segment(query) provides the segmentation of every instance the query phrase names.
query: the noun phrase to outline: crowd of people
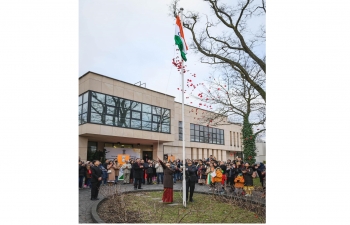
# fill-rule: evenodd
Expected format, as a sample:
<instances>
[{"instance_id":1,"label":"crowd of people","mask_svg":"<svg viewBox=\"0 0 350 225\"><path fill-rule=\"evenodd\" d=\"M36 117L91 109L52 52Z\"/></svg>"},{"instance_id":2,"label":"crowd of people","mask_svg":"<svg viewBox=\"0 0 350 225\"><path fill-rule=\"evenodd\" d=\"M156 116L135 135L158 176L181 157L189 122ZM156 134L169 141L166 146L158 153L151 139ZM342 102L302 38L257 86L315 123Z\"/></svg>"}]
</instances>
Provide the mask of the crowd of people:
<instances>
[{"instance_id":1,"label":"crowd of people","mask_svg":"<svg viewBox=\"0 0 350 225\"><path fill-rule=\"evenodd\" d=\"M130 160L122 165L119 164L117 158L113 160L106 160L103 164L96 160L92 162L87 161L86 163L79 160L79 188L91 188L91 200L97 200L98 190L100 185L115 185L119 182L123 184L133 184L135 190L142 189L142 185L152 185L163 184L164 188L163 202L171 203L173 201L172 197L173 193L173 184L182 181L183 177L183 169L186 169L186 182L187 200L193 202L193 193L195 188L195 184L208 186L208 190L222 194L226 192L232 192L237 195L251 196L254 189L253 178L258 177L263 188L264 192L262 198L266 196L266 168L264 164L259 161L252 165L237 157L233 160L221 161L212 156L206 159L194 159L196 160L187 159L184 166L183 161L179 159L164 162L159 159L150 160L147 156L142 159ZM123 172L123 181L117 180L121 169Z\"/></svg>"}]
</instances>

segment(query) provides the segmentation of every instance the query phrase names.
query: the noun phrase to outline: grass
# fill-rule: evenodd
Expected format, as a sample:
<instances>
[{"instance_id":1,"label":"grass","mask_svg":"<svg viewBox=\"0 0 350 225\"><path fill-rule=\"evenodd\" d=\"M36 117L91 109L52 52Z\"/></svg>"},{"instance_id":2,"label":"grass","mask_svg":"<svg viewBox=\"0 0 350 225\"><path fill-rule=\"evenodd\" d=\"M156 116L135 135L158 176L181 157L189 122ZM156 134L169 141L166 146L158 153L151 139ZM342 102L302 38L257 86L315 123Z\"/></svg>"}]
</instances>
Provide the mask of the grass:
<instances>
[{"instance_id":1,"label":"grass","mask_svg":"<svg viewBox=\"0 0 350 225\"><path fill-rule=\"evenodd\" d=\"M117 219L115 215L119 214L123 214L116 211L116 206L113 198L110 198L101 204L98 210L101 219L108 223L116 223L121 222L128 223L129 219L126 218L131 215L135 215L132 222L135 223L265 223L265 216L259 216L255 213L236 206L224 199L223 197L214 195L208 195L195 193L193 198L195 202L188 202L186 209L182 204L181 192L174 192L174 202L179 205L171 205L160 202L162 197L163 192L141 192L139 193L131 193L122 195L122 202L125 204L121 204L125 215L125 220L122 221ZM140 220L135 221L135 217Z\"/></svg>"}]
</instances>

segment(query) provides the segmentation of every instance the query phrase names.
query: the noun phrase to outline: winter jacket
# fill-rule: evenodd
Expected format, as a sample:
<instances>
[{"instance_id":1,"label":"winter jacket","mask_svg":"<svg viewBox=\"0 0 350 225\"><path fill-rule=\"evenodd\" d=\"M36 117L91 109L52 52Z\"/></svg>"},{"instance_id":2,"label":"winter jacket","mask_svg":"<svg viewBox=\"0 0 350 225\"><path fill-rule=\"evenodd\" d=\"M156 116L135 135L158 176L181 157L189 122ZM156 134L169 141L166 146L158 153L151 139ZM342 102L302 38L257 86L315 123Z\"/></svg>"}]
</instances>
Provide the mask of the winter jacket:
<instances>
[{"instance_id":1,"label":"winter jacket","mask_svg":"<svg viewBox=\"0 0 350 225\"><path fill-rule=\"evenodd\" d=\"M215 173L216 171L216 175L217 176L213 177L213 181L214 183L217 182L221 182L222 180L222 171L220 167L218 167L217 169L216 167Z\"/></svg>"},{"instance_id":2,"label":"winter jacket","mask_svg":"<svg viewBox=\"0 0 350 225\"><path fill-rule=\"evenodd\" d=\"M234 184L235 188L242 188L244 185L244 180L243 176L238 175L234 180L235 186Z\"/></svg>"},{"instance_id":3,"label":"winter jacket","mask_svg":"<svg viewBox=\"0 0 350 225\"><path fill-rule=\"evenodd\" d=\"M163 168L160 163L158 163L155 165L156 171L156 173L163 173Z\"/></svg>"},{"instance_id":4,"label":"winter jacket","mask_svg":"<svg viewBox=\"0 0 350 225\"><path fill-rule=\"evenodd\" d=\"M241 171L248 171L245 173L243 173L243 175L245 182L244 186L253 186L253 179L252 175L253 173L253 169L251 168L247 168L249 169L244 169Z\"/></svg>"}]
</instances>

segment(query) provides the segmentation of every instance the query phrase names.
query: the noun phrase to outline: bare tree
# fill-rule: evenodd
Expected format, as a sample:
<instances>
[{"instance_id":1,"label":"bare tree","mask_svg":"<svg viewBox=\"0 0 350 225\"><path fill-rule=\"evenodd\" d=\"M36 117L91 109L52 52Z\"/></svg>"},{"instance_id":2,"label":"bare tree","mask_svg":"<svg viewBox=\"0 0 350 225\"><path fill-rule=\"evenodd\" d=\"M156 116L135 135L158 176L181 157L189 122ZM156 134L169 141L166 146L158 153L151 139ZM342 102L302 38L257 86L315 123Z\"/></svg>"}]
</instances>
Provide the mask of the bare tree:
<instances>
[{"instance_id":1,"label":"bare tree","mask_svg":"<svg viewBox=\"0 0 350 225\"><path fill-rule=\"evenodd\" d=\"M185 15L184 27L190 31L193 41L190 46L195 52L201 54L201 62L212 65L223 65L231 67L231 69L237 71L241 78L248 82L260 95L265 102L266 100L266 93L265 88L255 81L245 64L248 58L250 64L254 63L260 68L262 73L266 74L266 59L265 50L263 54L258 54L259 50L265 43L265 29L264 20L259 21L262 23L259 28L253 29L254 25L252 21L261 16L265 16L266 10L266 5L265 0L239 0L234 6L226 4L219 0L202 0L207 2L214 16L210 17L206 16L206 23L200 32L195 30L201 19L199 12L188 11ZM174 0L170 8L175 16L177 12L177 6L178 0Z\"/></svg>"}]
</instances>

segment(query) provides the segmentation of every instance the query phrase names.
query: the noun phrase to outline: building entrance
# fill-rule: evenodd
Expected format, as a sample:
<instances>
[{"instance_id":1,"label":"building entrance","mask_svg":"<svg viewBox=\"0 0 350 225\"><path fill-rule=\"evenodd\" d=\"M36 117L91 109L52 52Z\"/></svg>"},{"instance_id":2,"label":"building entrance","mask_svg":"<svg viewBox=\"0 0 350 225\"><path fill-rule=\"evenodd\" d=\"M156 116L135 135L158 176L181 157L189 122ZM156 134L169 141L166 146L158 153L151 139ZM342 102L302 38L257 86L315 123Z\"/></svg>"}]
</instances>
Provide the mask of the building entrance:
<instances>
[{"instance_id":1,"label":"building entrance","mask_svg":"<svg viewBox=\"0 0 350 225\"><path fill-rule=\"evenodd\" d=\"M153 152L151 151L142 151L142 159L146 162L149 160L153 160Z\"/></svg>"}]
</instances>

